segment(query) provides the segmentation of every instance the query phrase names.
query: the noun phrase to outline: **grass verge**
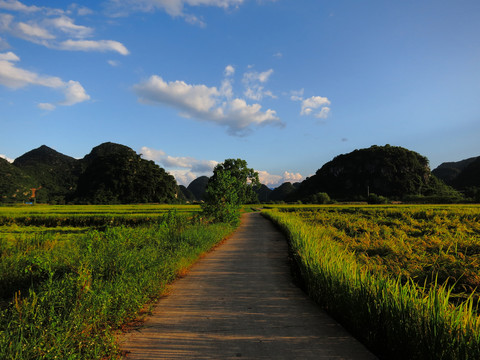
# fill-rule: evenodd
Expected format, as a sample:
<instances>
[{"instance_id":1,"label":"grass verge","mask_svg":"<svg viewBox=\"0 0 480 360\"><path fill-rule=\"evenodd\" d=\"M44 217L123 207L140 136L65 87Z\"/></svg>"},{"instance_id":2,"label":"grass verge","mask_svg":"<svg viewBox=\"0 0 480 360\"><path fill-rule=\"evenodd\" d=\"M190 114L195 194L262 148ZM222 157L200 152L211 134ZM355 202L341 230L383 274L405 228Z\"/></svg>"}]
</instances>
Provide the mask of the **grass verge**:
<instances>
[{"instance_id":1,"label":"grass verge","mask_svg":"<svg viewBox=\"0 0 480 360\"><path fill-rule=\"evenodd\" d=\"M178 273L189 266L203 253L207 251L233 231L232 227L222 224L208 225L193 221L187 217L173 214L164 217L164 221L155 221L152 225L120 226L111 227L108 223L102 230L94 229L72 237L32 234L2 237L0 272L0 287L8 290L12 297L3 299L0 311L0 359L89 359L114 358L119 354L114 333L121 325L130 320L150 301L160 295L168 283L175 279Z\"/></svg>"}]
</instances>

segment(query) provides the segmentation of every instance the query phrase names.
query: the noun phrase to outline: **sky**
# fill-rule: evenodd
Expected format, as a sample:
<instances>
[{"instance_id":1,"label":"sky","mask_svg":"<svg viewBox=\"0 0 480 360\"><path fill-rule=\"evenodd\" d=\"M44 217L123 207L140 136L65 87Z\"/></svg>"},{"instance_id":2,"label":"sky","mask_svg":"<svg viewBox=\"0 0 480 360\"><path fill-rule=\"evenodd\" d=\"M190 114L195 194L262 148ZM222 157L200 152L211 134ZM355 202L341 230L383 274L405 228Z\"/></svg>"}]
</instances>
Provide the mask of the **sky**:
<instances>
[{"instance_id":1,"label":"sky","mask_svg":"<svg viewBox=\"0 0 480 360\"><path fill-rule=\"evenodd\" d=\"M67 0L32 1L0 0L0 156L10 161L43 144L73 158L82 158L100 143L113 142L128 146L147 159L154 161L176 177L178 184L187 185L199 175L210 176L215 165L229 158L242 158L258 172L262 183L273 188L286 181L300 182L338 155L374 145L401 146L427 156L433 169L445 161L456 161L480 155L480 0L103 0L71 2Z\"/></svg>"}]
</instances>

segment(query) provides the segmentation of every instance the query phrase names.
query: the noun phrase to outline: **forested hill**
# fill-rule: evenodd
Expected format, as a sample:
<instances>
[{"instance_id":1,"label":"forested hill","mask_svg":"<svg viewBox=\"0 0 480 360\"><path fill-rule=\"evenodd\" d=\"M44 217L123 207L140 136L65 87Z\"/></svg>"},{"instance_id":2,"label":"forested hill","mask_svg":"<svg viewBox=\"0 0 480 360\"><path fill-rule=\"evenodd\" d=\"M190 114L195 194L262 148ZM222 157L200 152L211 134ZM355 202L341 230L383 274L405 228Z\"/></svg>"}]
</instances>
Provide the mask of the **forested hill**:
<instances>
[{"instance_id":1,"label":"forested hill","mask_svg":"<svg viewBox=\"0 0 480 360\"><path fill-rule=\"evenodd\" d=\"M455 162L444 162L431 172L446 183L450 185L455 185L456 180L462 172L471 166L473 168L477 167L480 160L480 156L474 157ZM475 182L475 179L478 186L480 186L480 178L472 179L471 182ZM468 173L473 170L467 170L466 173L467 175L463 175L459 178L469 177L468 176ZM465 180L461 180L460 183L466 182Z\"/></svg>"},{"instance_id":2,"label":"forested hill","mask_svg":"<svg viewBox=\"0 0 480 360\"><path fill-rule=\"evenodd\" d=\"M18 158L11 164L0 158L0 202L8 202L31 201L32 188L36 189L36 201L44 203L85 203L102 204L158 202L165 203L175 202L180 191L174 178L152 161L143 159L131 149L123 145L112 143L105 143L96 147L82 159L78 160L62 154L44 145L25 154Z\"/></svg>"},{"instance_id":3,"label":"forested hill","mask_svg":"<svg viewBox=\"0 0 480 360\"><path fill-rule=\"evenodd\" d=\"M413 151L400 147L386 145L384 146L373 146L369 148L357 150L347 154L340 155L324 165L314 175L303 182L296 194L296 198L308 202L318 193L326 193L332 198L338 200L365 200L373 194L395 200L404 200L410 197L456 196L455 192L431 174L427 158Z\"/></svg>"}]
</instances>

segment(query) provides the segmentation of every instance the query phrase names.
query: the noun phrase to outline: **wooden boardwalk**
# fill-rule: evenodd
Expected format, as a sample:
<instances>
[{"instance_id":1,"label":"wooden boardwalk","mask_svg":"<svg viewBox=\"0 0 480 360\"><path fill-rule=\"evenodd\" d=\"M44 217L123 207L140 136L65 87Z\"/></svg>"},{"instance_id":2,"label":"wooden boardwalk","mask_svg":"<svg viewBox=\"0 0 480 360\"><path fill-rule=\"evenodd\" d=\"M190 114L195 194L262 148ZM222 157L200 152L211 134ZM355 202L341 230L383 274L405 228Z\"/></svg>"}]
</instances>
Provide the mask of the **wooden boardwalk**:
<instances>
[{"instance_id":1,"label":"wooden boardwalk","mask_svg":"<svg viewBox=\"0 0 480 360\"><path fill-rule=\"evenodd\" d=\"M287 257L287 246L285 238L272 224L258 213L243 214L242 224L233 236L194 265L187 275L173 284L169 295L161 299L156 306L153 315L140 327L126 334L123 339L122 349L126 351L126 359L335 359L376 359L369 351L323 311L316 306L305 294L292 283Z\"/></svg>"}]
</instances>

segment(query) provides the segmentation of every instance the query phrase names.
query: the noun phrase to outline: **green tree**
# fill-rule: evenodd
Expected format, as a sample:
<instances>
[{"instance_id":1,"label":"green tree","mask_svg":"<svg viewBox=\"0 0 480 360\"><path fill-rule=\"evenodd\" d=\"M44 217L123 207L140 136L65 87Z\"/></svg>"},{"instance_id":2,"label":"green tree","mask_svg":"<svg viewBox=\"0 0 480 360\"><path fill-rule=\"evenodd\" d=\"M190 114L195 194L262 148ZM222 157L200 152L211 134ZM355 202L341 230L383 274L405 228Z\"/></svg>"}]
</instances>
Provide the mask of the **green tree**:
<instances>
[{"instance_id":1,"label":"green tree","mask_svg":"<svg viewBox=\"0 0 480 360\"><path fill-rule=\"evenodd\" d=\"M207 216L219 222L238 223L239 219L240 209L243 204L252 203L258 201L254 188L260 185L258 174L252 169L247 167L247 161L240 159L227 159L222 163L217 165L214 169L213 175L208 182L205 194L205 202L202 206L203 213Z\"/></svg>"}]
</instances>

